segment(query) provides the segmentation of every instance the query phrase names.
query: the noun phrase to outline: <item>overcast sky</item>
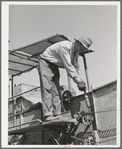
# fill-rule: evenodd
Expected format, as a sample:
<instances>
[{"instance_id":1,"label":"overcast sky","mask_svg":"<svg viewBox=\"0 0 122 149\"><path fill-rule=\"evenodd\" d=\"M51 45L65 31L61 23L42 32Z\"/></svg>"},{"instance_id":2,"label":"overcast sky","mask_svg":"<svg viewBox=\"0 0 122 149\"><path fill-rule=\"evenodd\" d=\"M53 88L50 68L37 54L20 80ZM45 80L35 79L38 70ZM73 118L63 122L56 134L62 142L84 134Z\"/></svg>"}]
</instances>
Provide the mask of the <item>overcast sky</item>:
<instances>
[{"instance_id":1,"label":"overcast sky","mask_svg":"<svg viewBox=\"0 0 122 149\"><path fill-rule=\"evenodd\" d=\"M95 51L94 53L88 54L86 56L88 68L90 83L94 89L95 88L115 80L117 79L117 20L117 5L83 5L80 2L79 5L70 5L68 3L64 5L47 5L31 5L27 5L10 5L9 10L9 39L10 41L9 46L9 50L15 49L35 42L51 36L57 33L63 35L67 37L72 41L74 41L74 38L78 39L81 35L85 35L91 38L93 42L91 49ZM29 73L26 73L18 77L15 77L14 82L16 84L24 83L36 86L39 86L39 79L36 69ZM80 68L80 77L85 81L84 68L82 58L79 58ZM65 70L61 70L61 75L60 84L67 84L67 78ZM72 85L76 90L78 95L81 92L77 91L76 84Z\"/></svg>"}]
</instances>

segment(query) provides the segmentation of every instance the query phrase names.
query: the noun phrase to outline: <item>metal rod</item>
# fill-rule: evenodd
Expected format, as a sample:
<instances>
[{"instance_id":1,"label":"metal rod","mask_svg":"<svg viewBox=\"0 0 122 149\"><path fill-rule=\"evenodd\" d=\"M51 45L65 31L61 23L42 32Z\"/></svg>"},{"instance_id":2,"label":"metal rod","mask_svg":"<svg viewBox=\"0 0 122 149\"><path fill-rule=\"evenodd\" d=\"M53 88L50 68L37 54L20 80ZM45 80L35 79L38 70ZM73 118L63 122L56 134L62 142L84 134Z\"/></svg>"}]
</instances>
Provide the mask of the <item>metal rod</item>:
<instances>
[{"instance_id":1,"label":"metal rod","mask_svg":"<svg viewBox=\"0 0 122 149\"><path fill-rule=\"evenodd\" d=\"M9 68L9 70L14 71L16 71L20 73L21 72L22 74L23 71L18 70Z\"/></svg>"},{"instance_id":2,"label":"metal rod","mask_svg":"<svg viewBox=\"0 0 122 149\"><path fill-rule=\"evenodd\" d=\"M84 66L86 78L88 90L89 93L90 91L90 84L89 80L88 71L86 60L84 53L82 56L83 58Z\"/></svg>"},{"instance_id":3,"label":"metal rod","mask_svg":"<svg viewBox=\"0 0 122 149\"><path fill-rule=\"evenodd\" d=\"M72 136L71 137L71 138L84 142L89 142L82 139Z\"/></svg>"},{"instance_id":4,"label":"metal rod","mask_svg":"<svg viewBox=\"0 0 122 149\"><path fill-rule=\"evenodd\" d=\"M8 99L11 99L24 94L36 89L40 88L40 86L35 88L34 88L25 92L19 94L11 97Z\"/></svg>"},{"instance_id":5,"label":"metal rod","mask_svg":"<svg viewBox=\"0 0 122 149\"><path fill-rule=\"evenodd\" d=\"M50 136L51 140L56 144L60 145L57 139L46 129L43 130L46 131L47 131L49 136Z\"/></svg>"},{"instance_id":6,"label":"metal rod","mask_svg":"<svg viewBox=\"0 0 122 149\"><path fill-rule=\"evenodd\" d=\"M13 55L13 53L17 56L20 55L26 57L28 61L29 60L37 63L39 61L37 59L33 58L31 58L31 55L23 52L23 53L18 51L18 52L12 52ZM22 56L22 58L23 58L23 57Z\"/></svg>"},{"instance_id":7,"label":"metal rod","mask_svg":"<svg viewBox=\"0 0 122 149\"><path fill-rule=\"evenodd\" d=\"M24 59L28 61L28 60L34 62L36 65L38 61L39 60L32 58L34 59L30 58L32 59L27 59L30 57L28 56L23 54L12 52L8 53L10 54L17 57ZM23 58L23 56L24 56L24 57Z\"/></svg>"}]
</instances>

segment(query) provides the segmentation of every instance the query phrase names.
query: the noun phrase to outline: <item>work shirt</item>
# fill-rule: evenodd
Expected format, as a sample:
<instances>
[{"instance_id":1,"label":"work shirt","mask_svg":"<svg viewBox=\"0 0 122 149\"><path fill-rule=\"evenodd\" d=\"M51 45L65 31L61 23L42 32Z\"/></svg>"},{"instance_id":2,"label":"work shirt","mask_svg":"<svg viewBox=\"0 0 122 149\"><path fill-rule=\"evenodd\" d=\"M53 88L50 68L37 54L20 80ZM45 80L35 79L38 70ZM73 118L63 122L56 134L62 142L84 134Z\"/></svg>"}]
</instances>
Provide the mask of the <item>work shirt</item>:
<instances>
[{"instance_id":1,"label":"work shirt","mask_svg":"<svg viewBox=\"0 0 122 149\"><path fill-rule=\"evenodd\" d=\"M81 82L81 80L78 74L79 68L78 60L79 52L78 52L74 54L74 46L73 42L68 41L68 40L60 42L54 44L49 47L41 54L40 53L40 57L50 62L55 64L56 65L61 68L65 68L69 76L73 79L75 83L77 83Z\"/></svg>"}]
</instances>

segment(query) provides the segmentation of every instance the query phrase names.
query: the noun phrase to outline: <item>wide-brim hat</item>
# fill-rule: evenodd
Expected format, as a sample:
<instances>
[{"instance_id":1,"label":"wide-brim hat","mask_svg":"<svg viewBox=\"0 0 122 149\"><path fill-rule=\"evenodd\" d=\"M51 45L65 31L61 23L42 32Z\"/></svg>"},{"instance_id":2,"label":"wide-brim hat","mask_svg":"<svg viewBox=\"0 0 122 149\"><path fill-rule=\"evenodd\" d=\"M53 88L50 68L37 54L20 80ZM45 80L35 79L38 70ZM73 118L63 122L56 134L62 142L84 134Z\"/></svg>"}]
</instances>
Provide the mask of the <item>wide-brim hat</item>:
<instances>
[{"instance_id":1,"label":"wide-brim hat","mask_svg":"<svg viewBox=\"0 0 122 149\"><path fill-rule=\"evenodd\" d=\"M89 48L92 44L93 43L91 39L90 38L83 35L77 39L74 40L78 40L81 44L82 42L82 44L86 49L91 50ZM93 51L93 50L92 49L92 51Z\"/></svg>"}]
</instances>

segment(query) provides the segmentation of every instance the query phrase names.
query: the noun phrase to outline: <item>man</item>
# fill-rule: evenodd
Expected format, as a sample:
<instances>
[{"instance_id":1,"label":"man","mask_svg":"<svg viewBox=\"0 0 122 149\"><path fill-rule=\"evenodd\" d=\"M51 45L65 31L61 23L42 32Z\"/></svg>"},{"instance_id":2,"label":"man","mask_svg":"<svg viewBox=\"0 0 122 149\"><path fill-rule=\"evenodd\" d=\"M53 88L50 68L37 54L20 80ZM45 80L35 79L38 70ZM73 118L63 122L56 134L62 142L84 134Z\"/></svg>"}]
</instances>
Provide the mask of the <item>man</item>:
<instances>
[{"instance_id":1,"label":"man","mask_svg":"<svg viewBox=\"0 0 122 149\"><path fill-rule=\"evenodd\" d=\"M41 89L42 97L42 101L43 115L44 121L48 121L53 120L60 118L64 118L61 115L61 110L59 86L59 79L60 77L58 67L63 68L65 68L68 74L73 80L77 85L80 90L85 90L86 86L85 82L79 77L78 72L79 67L78 63L78 59L79 53L82 53L87 52L92 43L92 41L90 38L83 36L73 42L69 41L68 40L56 43L49 47L41 54L40 55L39 67L38 67L40 79Z\"/></svg>"}]
</instances>

